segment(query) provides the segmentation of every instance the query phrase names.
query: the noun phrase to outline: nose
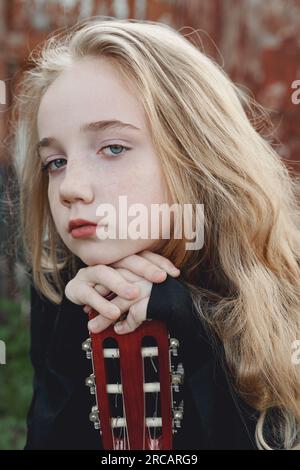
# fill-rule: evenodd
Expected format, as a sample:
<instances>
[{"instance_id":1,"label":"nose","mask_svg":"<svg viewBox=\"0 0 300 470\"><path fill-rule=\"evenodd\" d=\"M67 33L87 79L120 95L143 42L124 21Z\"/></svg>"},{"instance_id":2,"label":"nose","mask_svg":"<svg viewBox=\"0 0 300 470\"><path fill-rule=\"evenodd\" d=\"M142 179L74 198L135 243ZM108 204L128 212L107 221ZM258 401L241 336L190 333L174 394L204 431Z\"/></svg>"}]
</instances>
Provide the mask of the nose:
<instances>
[{"instance_id":1,"label":"nose","mask_svg":"<svg viewBox=\"0 0 300 470\"><path fill-rule=\"evenodd\" d=\"M64 177L60 185L59 192L61 204L68 206L72 203L80 200L85 203L89 203L93 201L93 195L91 175L86 170L83 164L78 162L78 160L74 160L66 165L64 173Z\"/></svg>"}]
</instances>

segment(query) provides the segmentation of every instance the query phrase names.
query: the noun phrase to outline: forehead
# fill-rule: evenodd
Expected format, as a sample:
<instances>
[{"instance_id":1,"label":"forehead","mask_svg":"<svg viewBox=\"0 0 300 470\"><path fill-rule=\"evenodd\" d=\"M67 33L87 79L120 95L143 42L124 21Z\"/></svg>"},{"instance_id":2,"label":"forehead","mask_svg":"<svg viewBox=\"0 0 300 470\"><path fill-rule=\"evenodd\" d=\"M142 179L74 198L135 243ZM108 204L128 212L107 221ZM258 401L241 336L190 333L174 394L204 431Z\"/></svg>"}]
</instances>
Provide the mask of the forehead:
<instances>
[{"instance_id":1,"label":"forehead","mask_svg":"<svg viewBox=\"0 0 300 470\"><path fill-rule=\"evenodd\" d=\"M143 109L139 99L127 81L122 78L118 69L114 64L105 59L86 57L75 62L63 71L59 75L48 88L41 99L37 117L38 129L40 135L44 133L50 134L57 133L63 129L78 127L85 122L113 119L117 119L127 122L131 122L138 127L145 127L145 118Z\"/></svg>"}]
</instances>

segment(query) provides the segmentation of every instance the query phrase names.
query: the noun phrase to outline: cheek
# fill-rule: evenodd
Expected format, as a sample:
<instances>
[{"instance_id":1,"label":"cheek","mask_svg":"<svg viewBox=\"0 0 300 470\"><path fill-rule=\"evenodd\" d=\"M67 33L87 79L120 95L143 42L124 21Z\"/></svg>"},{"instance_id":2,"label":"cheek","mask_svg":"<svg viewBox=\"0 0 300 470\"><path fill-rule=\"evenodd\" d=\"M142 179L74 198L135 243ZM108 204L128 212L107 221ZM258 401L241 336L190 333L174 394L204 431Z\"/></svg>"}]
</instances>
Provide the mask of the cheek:
<instances>
[{"instance_id":1,"label":"cheek","mask_svg":"<svg viewBox=\"0 0 300 470\"><path fill-rule=\"evenodd\" d=\"M54 221L58 221L59 211L59 206L60 208L58 193L57 189L53 183L49 183L48 190L48 199L50 208Z\"/></svg>"},{"instance_id":2,"label":"cheek","mask_svg":"<svg viewBox=\"0 0 300 470\"><path fill-rule=\"evenodd\" d=\"M165 183L159 163L154 160L154 158L149 155L147 159L145 159L139 164L132 167L127 171L122 173L121 177L119 176L115 194L124 194L128 196L128 202L137 203L151 204L151 202L156 203L165 202Z\"/></svg>"},{"instance_id":3,"label":"cheek","mask_svg":"<svg viewBox=\"0 0 300 470\"><path fill-rule=\"evenodd\" d=\"M54 200L54 196L53 185L52 186L49 182L48 187L48 199L50 208L52 213L53 213L53 209L55 208Z\"/></svg>"}]
</instances>

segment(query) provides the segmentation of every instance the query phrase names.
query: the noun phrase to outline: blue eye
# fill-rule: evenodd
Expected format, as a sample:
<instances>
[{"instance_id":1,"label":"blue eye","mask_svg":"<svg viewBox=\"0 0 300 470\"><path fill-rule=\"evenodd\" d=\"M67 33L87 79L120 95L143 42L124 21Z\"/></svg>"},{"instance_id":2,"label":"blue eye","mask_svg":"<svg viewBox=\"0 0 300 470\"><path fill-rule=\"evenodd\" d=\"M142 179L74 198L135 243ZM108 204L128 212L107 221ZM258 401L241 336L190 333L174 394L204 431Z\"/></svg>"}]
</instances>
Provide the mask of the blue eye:
<instances>
[{"instance_id":1,"label":"blue eye","mask_svg":"<svg viewBox=\"0 0 300 470\"><path fill-rule=\"evenodd\" d=\"M56 162L62 162L67 160L63 159L59 158L60 159L55 159L50 162L46 164L42 164L41 168L43 172L44 171L48 172L50 167L50 165L54 164L55 163L56 165ZM56 170L54 169L51 171L55 171L61 168L59 167L61 166L57 167L56 166Z\"/></svg>"},{"instance_id":2,"label":"blue eye","mask_svg":"<svg viewBox=\"0 0 300 470\"><path fill-rule=\"evenodd\" d=\"M124 150L128 151L131 149L128 147L126 147L122 145L118 144L112 144L101 148L100 151L101 151L107 148L117 148L126 149ZM118 156L125 152L120 152L114 153L113 151L113 154L107 156ZM99 152L98 150L97 154Z\"/></svg>"},{"instance_id":3,"label":"blue eye","mask_svg":"<svg viewBox=\"0 0 300 470\"><path fill-rule=\"evenodd\" d=\"M42 171L49 172L54 172L58 170L62 167L61 162L66 162L66 159L59 158L53 160L46 164L42 164L41 167ZM103 150L107 148L116 149L116 148L120 150L121 148L121 151L117 151L115 154L113 150L112 149L112 154L108 155L104 155L109 157L114 156L116 157L124 153L122 150L128 151L131 149L128 147L126 147L122 145L115 144L111 144L101 148L97 153L97 154ZM55 165L52 168L51 165Z\"/></svg>"}]
</instances>

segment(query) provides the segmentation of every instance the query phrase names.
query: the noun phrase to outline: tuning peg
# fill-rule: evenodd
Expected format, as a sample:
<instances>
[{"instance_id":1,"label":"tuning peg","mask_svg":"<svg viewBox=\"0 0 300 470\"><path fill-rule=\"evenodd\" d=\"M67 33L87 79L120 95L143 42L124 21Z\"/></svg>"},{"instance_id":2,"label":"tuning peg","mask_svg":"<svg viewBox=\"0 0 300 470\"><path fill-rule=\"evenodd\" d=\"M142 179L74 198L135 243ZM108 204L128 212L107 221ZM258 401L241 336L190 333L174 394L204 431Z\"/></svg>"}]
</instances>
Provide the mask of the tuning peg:
<instances>
[{"instance_id":1,"label":"tuning peg","mask_svg":"<svg viewBox=\"0 0 300 470\"><path fill-rule=\"evenodd\" d=\"M176 428L180 428L181 426L181 422L183 418L183 401L181 401L181 403L178 408L173 409L173 424L175 427Z\"/></svg>"},{"instance_id":2,"label":"tuning peg","mask_svg":"<svg viewBox=\"0 0 300 470\"><path fill-rule=\"evenodd\" d=\"M85 385L89 387L90 387L90 393L94 395L96 390L95 387L95 376L94 374L90 374L85 380Z\"/></svg>"},{"instance_id":3,"label":"tuning peg","mask_svg":"<svg viewBox=\"0 0 300 470\"><path fill-rule=\"evenodd\" d=\"M87 338L82 344L82 350L86 352L86 355L87 359L91 359L92 358L91 347L91 338Z\"/></svg>"},{"instance_id":4,"label":"tuning peg","mask_svg":"<svg viewBox=\"0 0 300 470\"><path fill-rule=\"evenodd\" d=\"M176 382L174 386L175 391L178 392L179 390L179 386L183 384L184 380L184 368L182 363L180 362L177 367L176 374Z\"/></svg>"},{"instance_id":5,"label":"tuning peg","mask_svg":"<svg viewBox=\"0 0 300 470\"><path fill-rule=\"evenodd\" d=\"M97 405L94 405L89 415L89 419L92 423L93 422L95 430L96 429L100 429L100 426L99 413Z\"/></svg>"},{"instance_id":6,"label":"tuning peg","mask_svg":"<svg viewBox=\"0 0 300 470\"><path fill-rule=\"evenodd\" d=\"M182 368L178 367L181 365L182 367L182 364L179 364L177 368L177 369L176 373L172 373L171 377L171 381L175 392L179 392L179 386L183 384L184 375L183 372L183 366Z\"/></svg>"},{"instance_id":7,"label":"tuning peg","mask_svg":"<svg viewBox=\"0 0 300 470\"><path fill-rule=\"evenodd\" d=\"M183 414L181 410L174 410L174 419L177 420L182 420L183 418Z\"/></svg>"},{"instance_id":8,"label":"tuning peg","mask_svg":"<svg viewBox=\"0 0 300 470\"><path fill-rule=\"evenodd\" d=\"M90 413L89 416L90 421L94 422L95 421L99 419L99 411L97 405L94 405L92 408Z\"/></svg>"},{"instance_id":9,"label":"tuning peg","mask_svg":"<svg viewBox=\"0 0 300 470\"><path fill-rule=\"evenodd\" d=\"M179 340L175 338L171 338L170 341L170 346L171 354L172 352L173 356L177 356L178 355L178 351L177 350L179 346Z\"/></svg>"}]
</instances>

